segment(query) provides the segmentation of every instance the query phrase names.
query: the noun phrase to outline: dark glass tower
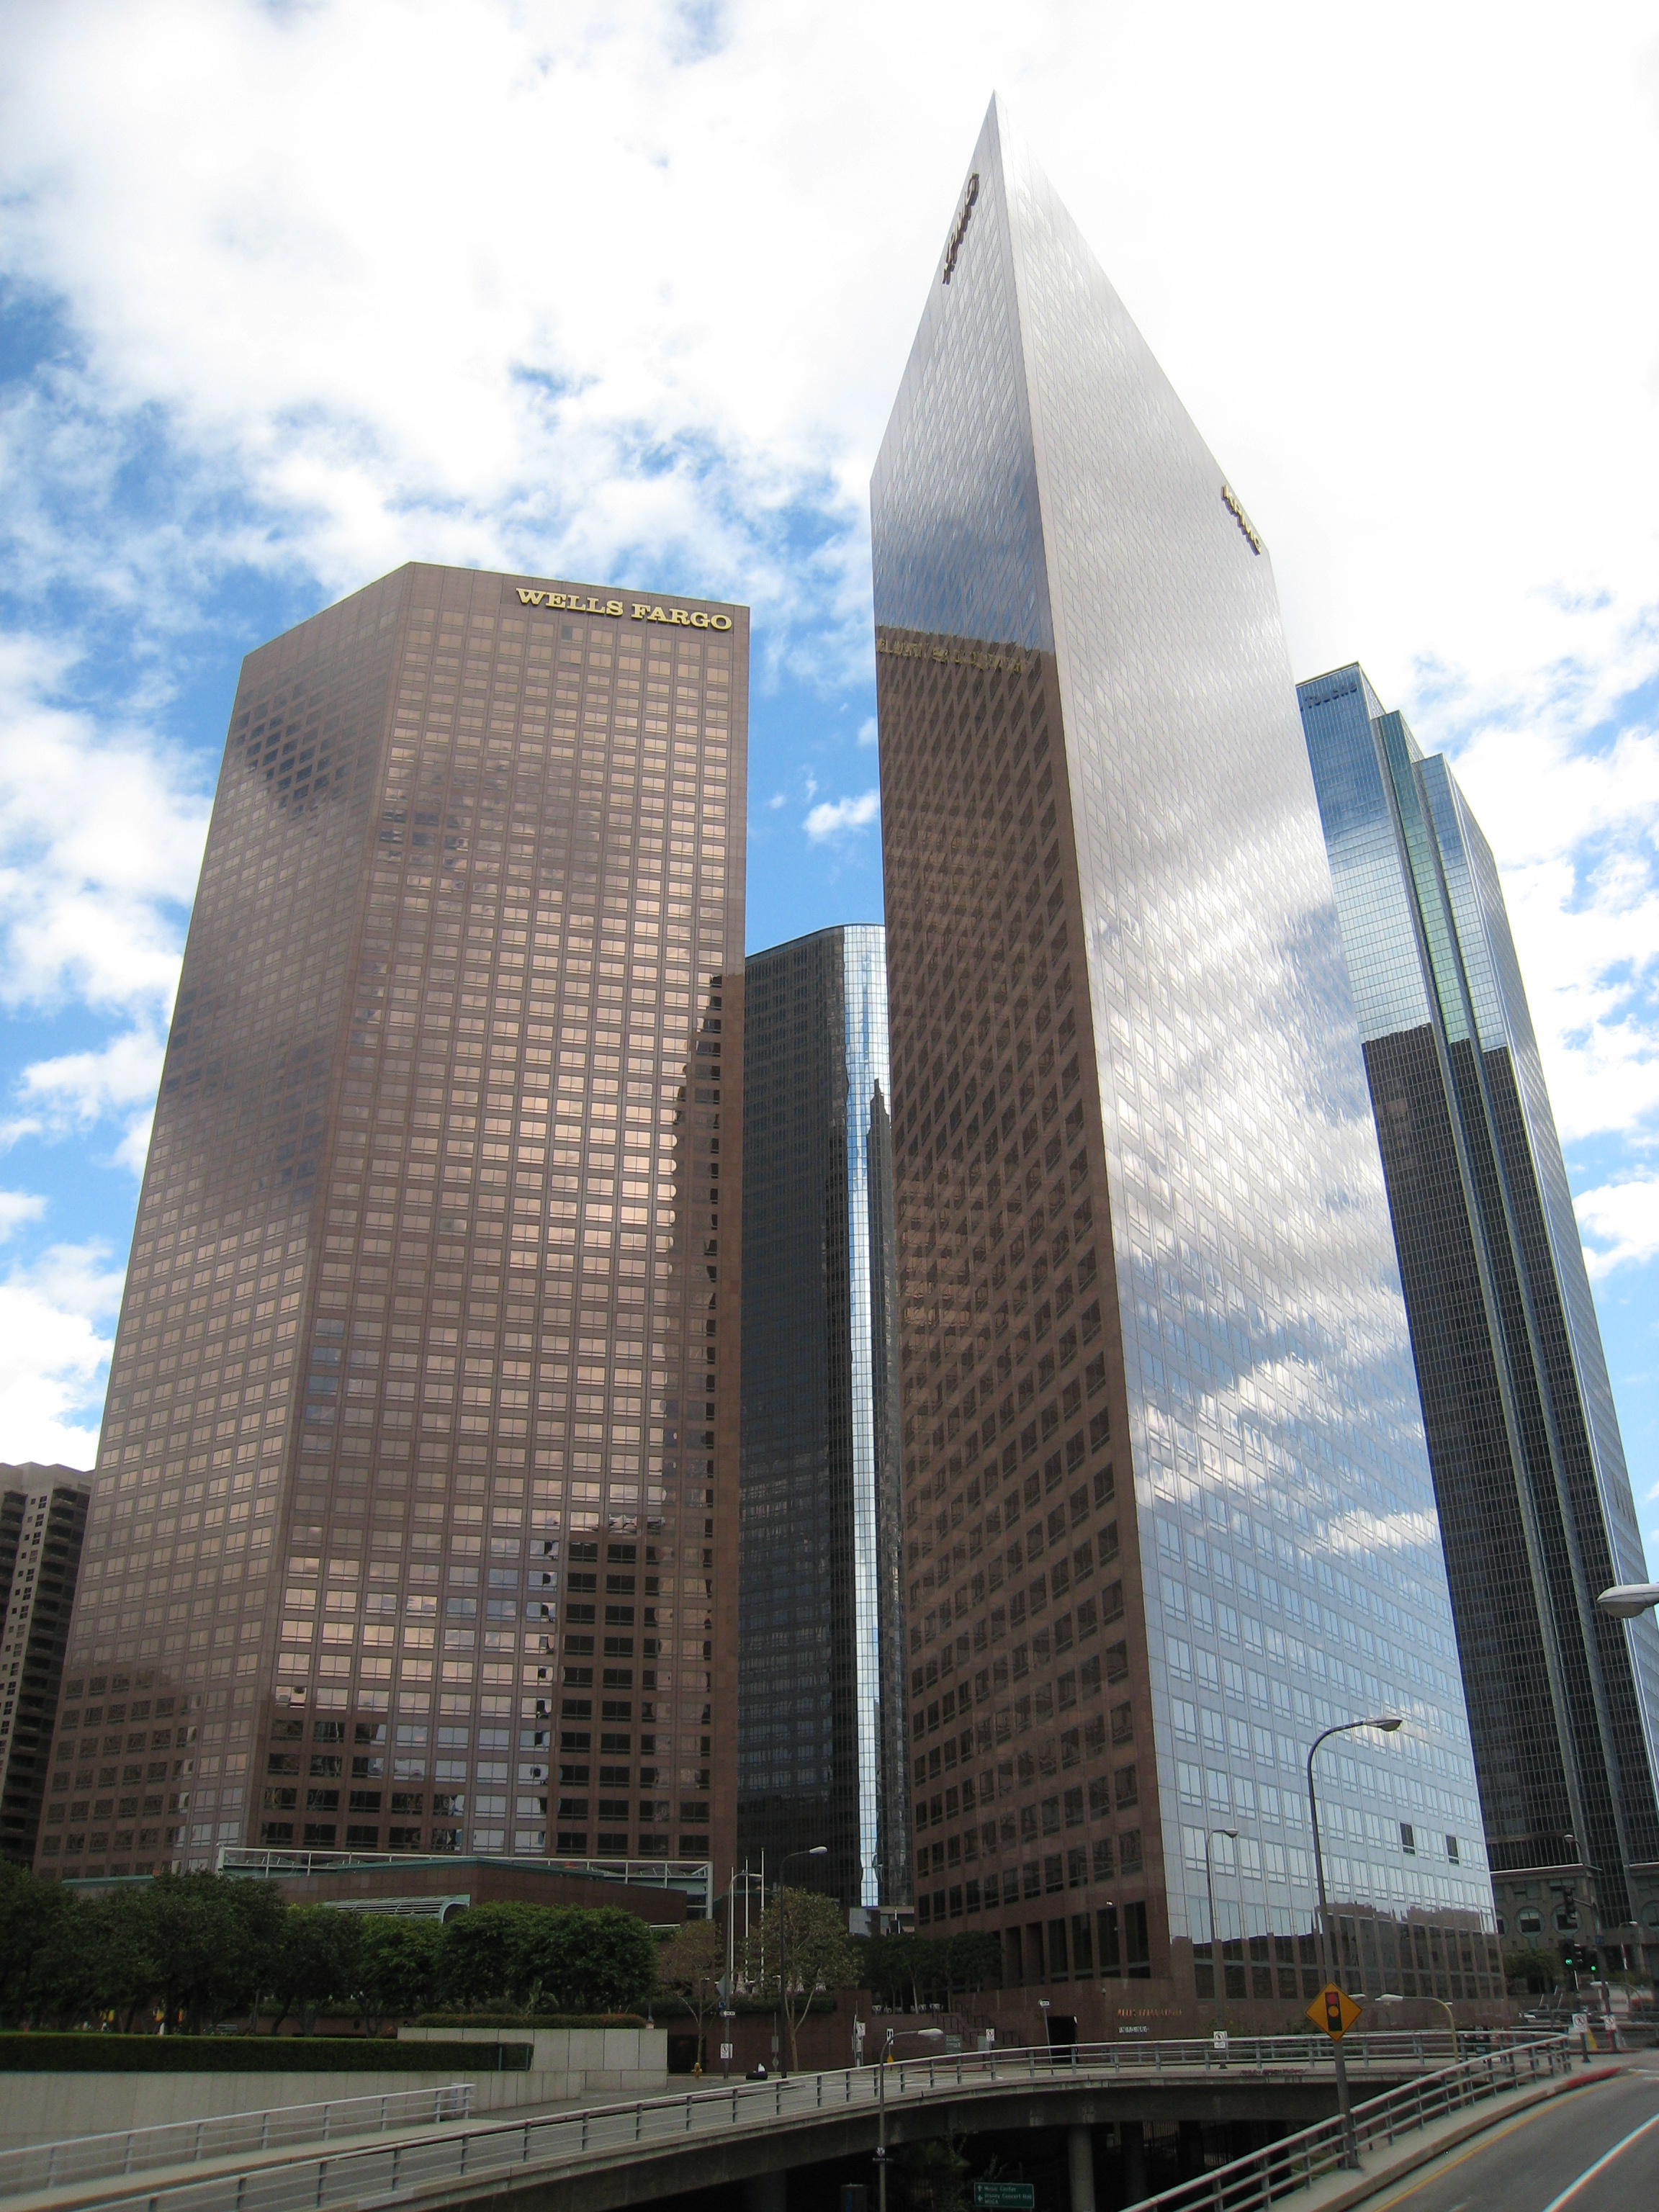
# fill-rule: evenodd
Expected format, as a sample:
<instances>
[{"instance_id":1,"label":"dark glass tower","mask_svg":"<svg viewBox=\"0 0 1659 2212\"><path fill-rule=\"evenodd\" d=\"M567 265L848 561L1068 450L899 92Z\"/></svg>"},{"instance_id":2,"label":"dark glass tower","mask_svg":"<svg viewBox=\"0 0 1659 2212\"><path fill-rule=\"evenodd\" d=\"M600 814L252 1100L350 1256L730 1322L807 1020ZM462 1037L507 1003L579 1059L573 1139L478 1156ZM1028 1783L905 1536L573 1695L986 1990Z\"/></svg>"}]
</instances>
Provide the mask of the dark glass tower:
<instances>
[{"instance_id":1,"label":"dark glass tower","mask_svg":"<svg viewBox=\"0 0 1659 2212\"><path fill-rule=\"evenodd\" d=\"M60 1720L88 1766L54 1762L37 1863L46 1872L116 1875L207 1864L235 1846L729 1864L735 1833L738 1353L747 615L742 608L411 564L249 654L234 701L160 1091L114 1352ZM139 1718L174 1737L166 1803L85 1790L106 1729Z\"/></svg>"},{"instance_id":2,"label":"dark glass tower","mask_svg":"<svg viewBox=\"0 0 1659 2212\"><path fill-rule=\"evenodd\" d=\"M91 1488L88 1477L63 1466L0 1465L0 1857L26 1866L33 1862L46 1792L60 1686ZM141 1770L128 1763L118 1783L136 1806ZM118 1771L112 1765L94 1770L112 1805ZM154 1764L145 1769L142 1786L157 1794Z\"/></svg>"},{"instance_id":3,"label":"dark glass tower","mask_svg":"<svg viewBox=\"0 0 1659 2212\"><path fill-rule=\"evenodd\" d=\"M1659 1966L1659 1833L1653 1776L1659 1696L1659 1635L1650 1615L1621 1624L1593 1602L1610 1583L1646 1579L1643 1549L1571 1195L1493 857L1445 760L1424 757L1400 714L1385 712L1358 665L1302 684L1299 695L1364 1048L1439 1504L1495 1893L1511 1934L1634 1948L1638 1916Z\"/></svg>"},{"instance_id":4,"label":"dark glass tower","mask_svg":"<svg viewBox=\"0 0 1659 2212\"><path fill-rule=\"evenodd\" d=\"M834 928L750 957L746 964L738 1794L738 1846L756 1869L764 1850L769 1875L786 1853L828 1846L821 1884L849 1905L897 1905L909 1897L898 1489L896 1292L884 936L879 926Z\"/></svg>"},{"instance_id":5,"label":"dark glass tower","mask_svg":"<svg viewBox=\"0 0 1659 2212\"><path fill-rule=\"evenodd\" d=\"M956 202L872 482L874 587L899 1237L905 1556L917 1921L998 1929L1007 1985L1068 1984L1049 1999L1089 2033L1145 2002L1196 2025L1212 1994L1285 2004L1314 1973L1314 1874L1302 1762L1322 1729L1391 1707L1408 1723L1398 1737L1350 1736L1322 1758L1322 1821L1344 1965L1364 1987L1492 1994L1492 1912L1443 1557L1358 1030L1269 559L1246 514L1064 207L994 104ZM1237 1831L1217 1846L1213 1932L1205 1879L1211 1832Z\"/></svg>"}]
</instances>

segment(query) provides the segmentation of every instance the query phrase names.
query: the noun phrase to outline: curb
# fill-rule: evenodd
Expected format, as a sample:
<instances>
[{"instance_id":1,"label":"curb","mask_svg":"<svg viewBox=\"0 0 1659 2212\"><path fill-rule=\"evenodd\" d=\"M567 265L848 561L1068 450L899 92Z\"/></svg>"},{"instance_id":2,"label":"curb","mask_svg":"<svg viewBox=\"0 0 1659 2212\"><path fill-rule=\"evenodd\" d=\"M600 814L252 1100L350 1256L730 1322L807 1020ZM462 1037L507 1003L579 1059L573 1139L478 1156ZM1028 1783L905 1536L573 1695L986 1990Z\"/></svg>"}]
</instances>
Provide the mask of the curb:
<instances>
[{"instance_id":1,"label":"curb","mask_svg":"<svg viewBox=\"0 0 1659 2212\"><path fill-rule=\"evenodd\" d=\"M1395 2184L1514 2116L1571 2092L1622 2075L1622 2067L1605 2066L1524 2091L1514 2102L1495 2099L1486 2101L1480 2112L1459 2124L1431 2144L1421 2142L1381 2169L1358 2177L1345 2189L1319 2200L1318 2212L1351 2212Z\"/></svg>"}]
</instances>

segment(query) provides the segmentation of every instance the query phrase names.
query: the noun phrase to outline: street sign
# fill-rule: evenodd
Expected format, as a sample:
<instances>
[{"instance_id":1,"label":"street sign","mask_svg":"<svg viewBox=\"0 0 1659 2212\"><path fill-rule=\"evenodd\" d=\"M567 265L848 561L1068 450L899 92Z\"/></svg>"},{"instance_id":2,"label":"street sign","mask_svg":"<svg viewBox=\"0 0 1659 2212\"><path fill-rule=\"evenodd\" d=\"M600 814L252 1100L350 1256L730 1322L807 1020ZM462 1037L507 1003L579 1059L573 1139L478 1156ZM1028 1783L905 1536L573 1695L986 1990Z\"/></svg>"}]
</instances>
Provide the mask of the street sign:
<instances>
[{"instance_id":1,"label":"street sign","mask_svg":"<svg viewBox=\"0 0 1659 2212\"><path fill-rule=\"evenodd\" d=\"M1035 2185L1028 2183L980 2180L974 2183L974 2203L977 2212L1035 2212Z\"/></svg>"},{"instance_id":2,"label":"street sign","mask_svg":"<svg viewBox=\"0 0 1659 2212\"><path fill-rule=\"evenodd\" d=\"M720 2057L723 2063L729 2063L733 2056L733 2045L726 2041L720 2045Z\"/></svg>"},{"instance_id":3,"label":"street sign","mask_svg":"<svg viewBox=\"0 0 1659 2212\"><path fill-rule=\"evenodd\" d=\"M1362 2008L1334 1983L1326 1985L1314 2002L1307 2009L1305 2015L1315 2027L1323 2032L1334 2041L1340 2041L1360 2016Z\"/></svg>"}]
</instances>

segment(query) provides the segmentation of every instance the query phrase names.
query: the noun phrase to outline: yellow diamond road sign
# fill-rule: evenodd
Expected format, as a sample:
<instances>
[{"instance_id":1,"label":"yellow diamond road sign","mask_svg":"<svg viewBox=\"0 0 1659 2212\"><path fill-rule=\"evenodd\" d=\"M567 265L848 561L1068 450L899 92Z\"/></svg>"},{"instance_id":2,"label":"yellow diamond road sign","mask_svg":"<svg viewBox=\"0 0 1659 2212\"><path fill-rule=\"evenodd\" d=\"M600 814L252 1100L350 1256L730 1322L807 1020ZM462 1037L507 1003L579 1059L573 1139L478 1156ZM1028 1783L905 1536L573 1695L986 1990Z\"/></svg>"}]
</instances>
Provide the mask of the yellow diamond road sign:
<instances>
[{"instance_id":1,"label":"yellow diamond road sign","mask_svg":"<svg viewBox=\"0 0 1659 2212\"><path fill-rule=\"evenodd\" d=\"M1306 2016L1312 2024L1335 2041L1340 2039L1350 2030L1359 2017L1362 2008L1344 1991L1334 1983L1325 1985L1316 2001L1307 2008Z\"/></svg>"}]
</instances>

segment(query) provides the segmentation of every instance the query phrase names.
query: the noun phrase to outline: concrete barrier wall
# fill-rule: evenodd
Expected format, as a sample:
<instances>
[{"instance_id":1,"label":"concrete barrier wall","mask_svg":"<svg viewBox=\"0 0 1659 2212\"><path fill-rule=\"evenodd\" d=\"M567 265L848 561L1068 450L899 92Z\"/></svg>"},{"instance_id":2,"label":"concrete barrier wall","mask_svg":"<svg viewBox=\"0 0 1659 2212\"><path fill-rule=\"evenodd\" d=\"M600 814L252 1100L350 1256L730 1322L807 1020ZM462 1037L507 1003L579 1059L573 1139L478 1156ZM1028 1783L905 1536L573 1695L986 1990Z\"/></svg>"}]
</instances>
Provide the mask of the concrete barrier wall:
<instances>
[{"instance_id":1,"label":"concrete barrier wall","mask_svg":"<svg viewBox=\"0 0 1659 2212\"><path fill-rule=\"evenodd\" d=\"M504 2116L519 2108L585 2104L659 2094L666 2087L666 2039L661 2030L538 2033L530 2069L460 2076L454 2072L372 2072L0 2073L0 2150L233 2114L446 2087L462 2077L471 2080L473 2117ZM526 2035L445 2030L428 2039L524 2043Z\"/></svg>"}]
</instances>

